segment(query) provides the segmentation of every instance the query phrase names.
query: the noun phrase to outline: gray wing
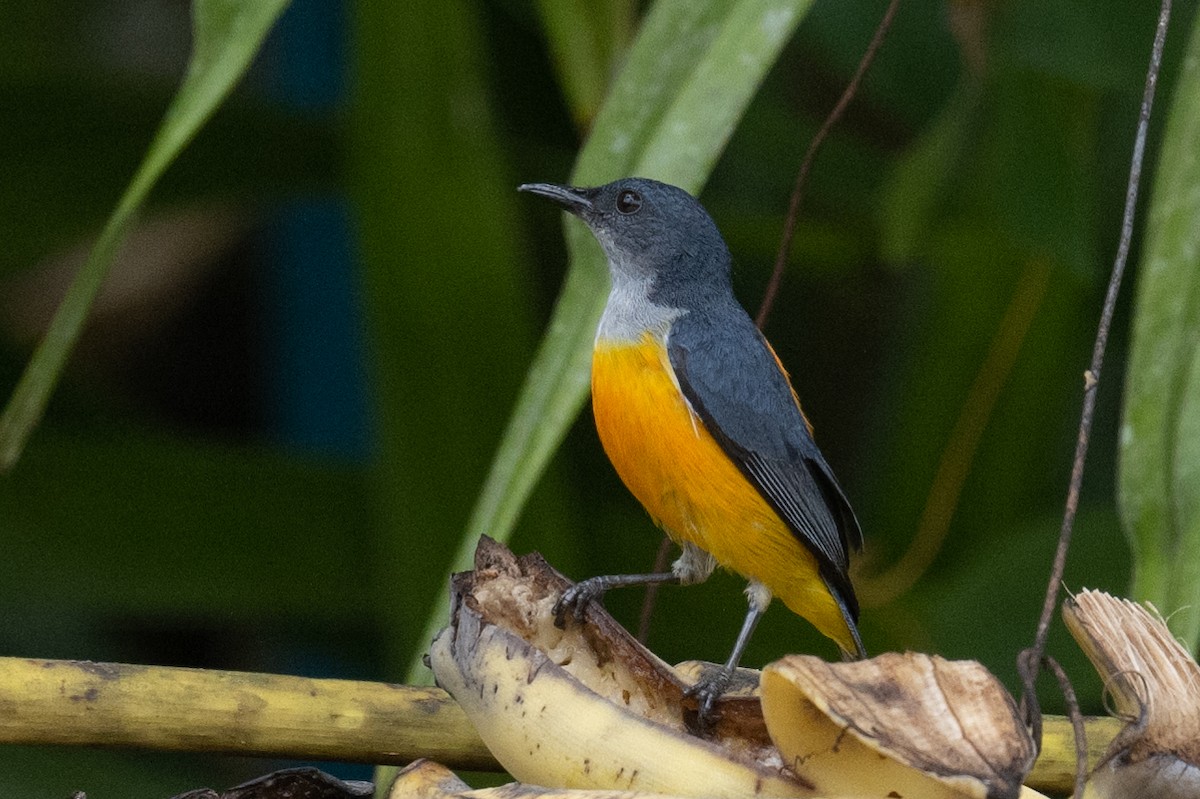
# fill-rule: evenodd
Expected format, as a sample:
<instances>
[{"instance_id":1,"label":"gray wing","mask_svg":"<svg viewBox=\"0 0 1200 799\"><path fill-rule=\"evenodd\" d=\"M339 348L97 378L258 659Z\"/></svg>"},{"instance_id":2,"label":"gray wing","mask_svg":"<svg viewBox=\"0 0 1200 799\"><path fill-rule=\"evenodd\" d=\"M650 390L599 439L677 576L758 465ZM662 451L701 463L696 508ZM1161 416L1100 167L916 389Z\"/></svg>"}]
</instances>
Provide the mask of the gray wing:
<instances>
[{"instance_id":1,"label":"gray wing","mask_svg":"<svg viewBox=\"0 0 1200 799\"><path fill-rule=\"evenodd\" d=\"M812 438L786 378L762 336L740 307L717 316L691 312L676 320L667 341L668 356L681 389L711 435L800 540L816 556L824 578L838 591L855 620L859 610L848 575L848 549L862 547L862 533L848 501Z\"/></svg>"}]
</instances>

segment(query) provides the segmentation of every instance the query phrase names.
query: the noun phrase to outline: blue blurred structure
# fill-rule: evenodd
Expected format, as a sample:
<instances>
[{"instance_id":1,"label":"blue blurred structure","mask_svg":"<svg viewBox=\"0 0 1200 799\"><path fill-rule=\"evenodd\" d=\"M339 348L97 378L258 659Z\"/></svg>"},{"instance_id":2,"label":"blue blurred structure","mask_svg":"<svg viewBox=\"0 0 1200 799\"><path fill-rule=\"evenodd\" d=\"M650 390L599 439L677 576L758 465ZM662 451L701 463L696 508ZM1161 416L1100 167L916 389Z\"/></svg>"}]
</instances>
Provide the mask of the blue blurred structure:
<instances>
[{"instance_id":1,"label":"blue blurred structure","mask_svg":"<svg viewBox=\"0 0 1200 799\"><path fill-rule=\"evenodd\" d=\"M306 454L364 462L370 457L372 440L362 305L352 239L352 213L346 196L333 194L289 199L277 209L267 231L267 265L264 289L266 361L269 372L263 379L268 435L283 447ZM270 92L292 111L333 123L345 104L347 63L347 8L341 0L294 0L273 34ZM346 653L300 648L278 653L281 670L312 676L357 676L363 665L348 662ZM361 765L313 763L344 779L370 779L372 769Z\"/></svg>"},{"instance_id":2,"label":"blue blurred structure","mask_svg":"<svg viewBox=\"0 0 1200 799\"><path fill-rule=\"evenodd\" d=\"M362 462L369 456L372 437L365 360L362 306L353 250L351 210L341 194L290 199L278 209L266 235L269 264L264 296L267 314L266 345L269 374L264 377L268 435L286 448L321 456L331 456ZM341 0L294 0L272 36L270 90L290 111L334 122L345 101L347 78L347 9Z\"/></svg>"}]
</instances>

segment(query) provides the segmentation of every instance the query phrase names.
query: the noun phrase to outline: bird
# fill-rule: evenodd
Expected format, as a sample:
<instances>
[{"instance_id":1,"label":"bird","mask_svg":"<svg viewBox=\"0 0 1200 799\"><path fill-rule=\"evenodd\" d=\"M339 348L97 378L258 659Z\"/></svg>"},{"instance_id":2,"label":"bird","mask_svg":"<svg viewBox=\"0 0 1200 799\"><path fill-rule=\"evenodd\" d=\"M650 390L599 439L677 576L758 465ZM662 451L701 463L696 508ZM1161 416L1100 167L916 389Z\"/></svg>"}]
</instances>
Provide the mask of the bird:
<instances>
[{"instance_id":1,"label":"bird","mask_svg":"<svg viewBox=\"0 0 1200 799\"><path fill-rule=\"evenodd\" d=\"M568 588L553 610L561 627L569 615L581 621L586 605L616 586L702 583L719 565L747 579L748 611L725 667L710 671L688 691L697 701L701 728L713 717L717 700L727 689L755 627L774 597L837 644L845 660L867 657L858 628L858 604L849 574L849 551L862 549L862 532L851 505L812 436L812 430L780 359L733 294L730 251L711 216L693 196L677 186L632 176L593 188L529 182L518 189L550 200L586 223L607 258L612 285L594 339L591 376L593 415L602 446L624 484L682 552L668 572L590 577Z\"/></svg>"}]
</instances>

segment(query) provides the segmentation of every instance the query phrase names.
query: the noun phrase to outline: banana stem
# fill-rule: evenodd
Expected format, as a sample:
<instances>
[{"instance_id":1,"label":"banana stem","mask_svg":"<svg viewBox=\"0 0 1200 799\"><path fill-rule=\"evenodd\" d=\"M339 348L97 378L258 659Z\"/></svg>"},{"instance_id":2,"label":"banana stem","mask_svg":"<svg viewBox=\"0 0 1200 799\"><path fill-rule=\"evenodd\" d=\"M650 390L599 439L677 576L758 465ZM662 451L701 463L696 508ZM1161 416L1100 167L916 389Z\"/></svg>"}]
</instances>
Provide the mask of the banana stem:
<instances>
[{"instance_id":1,"label":"banana stem","mask_svg":"<svg viewBox=\"0 0 1200 799\"><path fill-rule=\"evenodd\" d=\"M212 670L7 657L0 659L0 744L92 746L232 754L308 760L326 760L401 765L427 757L454 769L501 771L457 704L441 689L379 683ZM1046 716L1043 749L1026 784L1044 792L1070 791L1074 774L1074 738L1066 718ZM1090 763L1095 763L1121 727L1114 718L1086 718Z\"/></svg>"},{"instance_id":2,"label":"banana stem","mask_svg":"<svg viewBox=\"0 0 1200 799\"><path fill-rule=\"evenodd\" d=\"M388 764L403 764L424 756L462 769L499 770L497 765L458 706L440 689L388 684L240 672L9 657L0 659L0 744L98 746Z\"/></svg>"}]
</instances>

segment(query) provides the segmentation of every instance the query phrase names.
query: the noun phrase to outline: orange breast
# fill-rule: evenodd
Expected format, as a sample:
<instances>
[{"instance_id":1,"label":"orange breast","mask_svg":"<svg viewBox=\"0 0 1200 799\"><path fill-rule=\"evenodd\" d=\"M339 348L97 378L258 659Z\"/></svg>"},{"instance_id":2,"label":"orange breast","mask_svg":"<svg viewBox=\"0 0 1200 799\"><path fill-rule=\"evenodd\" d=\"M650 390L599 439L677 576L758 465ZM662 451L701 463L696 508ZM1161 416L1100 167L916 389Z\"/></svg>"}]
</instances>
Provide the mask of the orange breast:
<instances>
[{"instance_id":1,"label":"orange breast","mask_svg":"<svg viewBox=\"0 0 1200 799\"><path fill-rule=\"evenodd\" d=\"M850 651L854 644L835 602L818 574L815 559L732 462L692 412L676 386L664 345L649 333L639 343L598 341L593 357L592 386L595 420L603 447L626 486L675 542L691 542L712 555L721 565L764 584L790 608Z\"/></svg>"}]
</instances>

